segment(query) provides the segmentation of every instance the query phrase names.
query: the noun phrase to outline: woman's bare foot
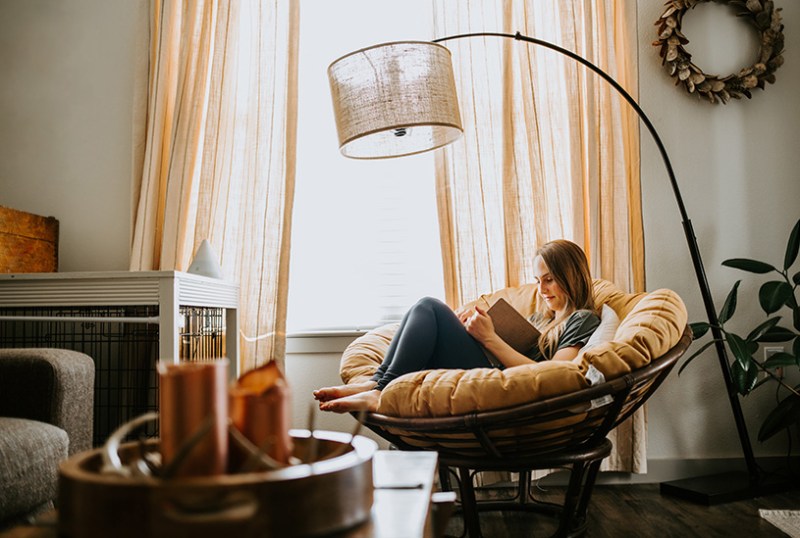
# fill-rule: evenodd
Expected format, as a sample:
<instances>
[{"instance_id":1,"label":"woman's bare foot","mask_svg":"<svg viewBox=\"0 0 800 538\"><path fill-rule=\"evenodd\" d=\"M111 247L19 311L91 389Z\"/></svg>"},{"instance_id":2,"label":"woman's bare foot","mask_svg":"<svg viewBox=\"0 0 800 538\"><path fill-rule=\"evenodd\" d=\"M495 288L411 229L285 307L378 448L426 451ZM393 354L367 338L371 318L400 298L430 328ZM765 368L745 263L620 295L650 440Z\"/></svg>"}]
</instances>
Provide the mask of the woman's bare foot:
<instances>
[{"instance_id":1,"label":"woman's bare foot","mask_svg":"<svg viewBox=\"0 0 800 538\"><path fill-rule=\"evenodd\" d=\"M319 408L324 411L329 411L341 413L360 411L368 411L373 412L377 410L381 393L378 389L373 389L357 393L330 401L320 403Z\"/></svg>"},{"instance_id":2,"label":"woman's bare foot","mask_svg":"<svg viewBox=\"0 0 800 538\"><path fill-rule=\"evenodd\" d=\"M321 402L326 402L371 390L378 384L377 382L370 380L365 382L320 388L312 393L315 399Z\"/></svg>"}]
</instances>

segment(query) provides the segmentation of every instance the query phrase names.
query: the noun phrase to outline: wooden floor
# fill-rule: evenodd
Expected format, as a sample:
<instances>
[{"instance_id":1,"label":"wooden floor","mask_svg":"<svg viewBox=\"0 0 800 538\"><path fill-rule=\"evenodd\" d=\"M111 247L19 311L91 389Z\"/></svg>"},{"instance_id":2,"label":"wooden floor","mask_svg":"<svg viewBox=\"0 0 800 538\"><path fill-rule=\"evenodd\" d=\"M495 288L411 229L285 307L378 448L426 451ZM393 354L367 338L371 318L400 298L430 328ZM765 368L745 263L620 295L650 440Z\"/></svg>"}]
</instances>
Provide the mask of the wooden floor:
<instances>
[{"instance_id":1,"label":"wooden floor","mask_svg":"<svg viewBox=\"0 0 800 538\"><path fill-rule=\"evenodd\" d=\"M711 506L705 506L660 494L658 483L642 485L597 485L591 499L587 537L592 538L654 537L663 538L674 537L678 538L697 537L708 538L753 537L778 538L788 536L758 515L759 508L800 510L800 491L776 494L755 499ZM548 537L556 530L555 521L536 514L513 512L498 513L484 512L480 516L482 533L485 538ZM446 532L447 536L460 536L463 531L463 523L459 515L453 515ZM539 497L544 500L559 500L564 488L552 487Z\"/></svg>"}]
</instances>

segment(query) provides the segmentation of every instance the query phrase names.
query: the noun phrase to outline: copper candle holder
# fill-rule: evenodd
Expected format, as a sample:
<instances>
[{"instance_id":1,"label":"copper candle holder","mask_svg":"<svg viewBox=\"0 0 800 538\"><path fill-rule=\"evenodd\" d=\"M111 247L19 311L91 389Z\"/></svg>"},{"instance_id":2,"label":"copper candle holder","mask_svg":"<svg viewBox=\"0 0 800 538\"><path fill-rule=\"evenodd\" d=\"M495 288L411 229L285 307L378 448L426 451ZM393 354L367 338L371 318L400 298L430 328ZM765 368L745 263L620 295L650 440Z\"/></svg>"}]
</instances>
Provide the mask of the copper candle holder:
<instances>
[{"instance_id":1,"label":"copper candle holder","mask_svg":"<svg viewBox=\"0 0 800 538\"><path fill-rule=\"evenodd\" d=\"M203 476L223 474L227 470L228 452L228 407L227 384L227 359L206 362L158 363L160 409L159 413L161 442L160 447L163 468L170 469L171 476Z\"/></svg>"},{"instance_id":2,"label":"copper candle holder","mask_svg":"<svg viewBox=\"0 0 800 538\"><path fill-rule=\"evenodd\" d=\"M288 465L293 452L293 443L289 434L290 414L290 389L277 365L274 361L244 374L229 391L230 418L233 426L239 430L250 442L279 463ZM246 456L232 447L232 466L234 471L246 463Z\"/></svg>"}]
</instances>

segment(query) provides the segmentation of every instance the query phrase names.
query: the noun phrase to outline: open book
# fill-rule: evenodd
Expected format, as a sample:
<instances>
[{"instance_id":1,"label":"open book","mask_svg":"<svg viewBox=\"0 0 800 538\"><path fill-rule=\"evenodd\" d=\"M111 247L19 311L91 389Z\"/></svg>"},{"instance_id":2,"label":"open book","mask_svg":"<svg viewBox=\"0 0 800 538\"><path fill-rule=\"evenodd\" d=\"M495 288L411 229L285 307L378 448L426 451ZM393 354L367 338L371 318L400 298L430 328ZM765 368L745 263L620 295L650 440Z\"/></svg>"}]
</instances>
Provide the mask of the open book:
<instances>
[{"instance_id":1,"label":"open book","mask_svg":"<svg viewBox=\"0 0 800 538\"><path fill-rule=\"evenodd\" d=\"M527 354L532 348L538 344L540 333L526 318L515 309L505 300L500 297L486 312L491 318L498 336L507 343L514 349L520 353Z\"/></svg>"}]
</instances>

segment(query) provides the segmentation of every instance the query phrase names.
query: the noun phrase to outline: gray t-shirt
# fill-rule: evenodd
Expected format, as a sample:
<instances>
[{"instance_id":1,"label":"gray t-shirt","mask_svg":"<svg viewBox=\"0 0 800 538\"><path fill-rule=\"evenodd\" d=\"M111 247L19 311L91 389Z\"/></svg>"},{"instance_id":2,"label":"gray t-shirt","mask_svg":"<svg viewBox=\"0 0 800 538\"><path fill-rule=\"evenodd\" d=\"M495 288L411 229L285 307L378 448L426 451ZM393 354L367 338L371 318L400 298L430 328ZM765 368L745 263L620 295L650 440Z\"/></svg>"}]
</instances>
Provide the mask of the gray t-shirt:
<instances>
[{"instance_id":1,"label":"gray t-shirt","mask_svg":"<svg viewBox=\"0 0 800 538\"><path fill-rule=\"evenodd\" d=\"M600 318L593 312L589 310L577 310L569 316L565 322L564 329L559 338L556 351L564 348L576 346L584 346L592 334L600 324ZM542 355L538 347L537 345L526 355L534 361L539 361L546 360ZM536 314L531 317L531 321L535 323Z\"/></svg>"}]
</instances>

